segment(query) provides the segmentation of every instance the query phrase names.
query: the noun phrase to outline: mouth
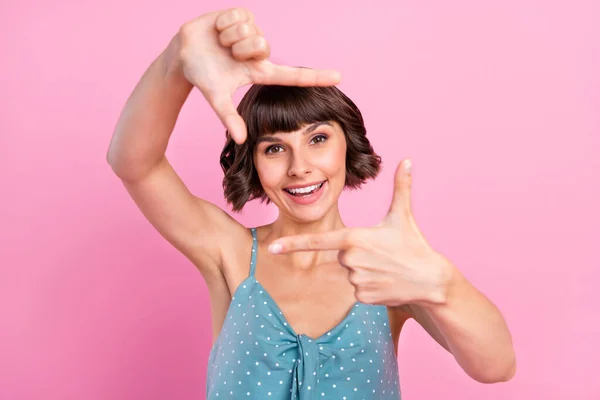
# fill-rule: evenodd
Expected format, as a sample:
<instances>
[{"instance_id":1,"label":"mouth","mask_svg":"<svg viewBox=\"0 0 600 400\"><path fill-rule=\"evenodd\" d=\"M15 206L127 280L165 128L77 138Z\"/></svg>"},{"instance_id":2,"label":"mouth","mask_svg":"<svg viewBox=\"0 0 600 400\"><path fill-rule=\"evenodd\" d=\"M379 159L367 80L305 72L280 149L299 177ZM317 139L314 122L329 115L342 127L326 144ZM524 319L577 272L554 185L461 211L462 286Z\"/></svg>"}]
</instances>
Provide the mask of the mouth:
<instances>
[{"instance_id":1,"label":"mouth","mask_svg":"<svg viewBox=\"0 0 600 400\"><path fill-rule=\"evenodd\" d=\"M309 197L317 191L322 188L322 187L326 181L322 181L322 182L302 187L290 188L284 188L283 190L289 194L295 197Z\"/></svg>"}]
</instances>

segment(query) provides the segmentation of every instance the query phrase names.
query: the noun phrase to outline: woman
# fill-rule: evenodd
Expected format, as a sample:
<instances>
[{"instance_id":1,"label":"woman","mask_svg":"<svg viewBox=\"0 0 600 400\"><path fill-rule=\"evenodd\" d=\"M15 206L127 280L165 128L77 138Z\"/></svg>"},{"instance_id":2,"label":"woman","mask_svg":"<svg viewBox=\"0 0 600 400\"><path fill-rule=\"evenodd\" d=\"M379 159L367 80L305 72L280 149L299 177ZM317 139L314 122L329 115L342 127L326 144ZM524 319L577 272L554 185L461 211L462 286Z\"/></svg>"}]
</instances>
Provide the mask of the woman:
<instances>
[{"instance_id":1,"label":"woman","mask_svg":"<svg viewBox=\"0 0 600 400\"><path fill-rule=\"evenodd\" d=\"M442 346L451 352L465 372L480 382L508 381L515 373L515 358L509 332L499 310L467 281L449 260L431 248L417 227L410 208L410 160L405 160L396 171L394 197L387 217L374 228L346 229L338 211L338 197L345 187L355 188L378 173L380 160L367 141L360 111L334 86L341 79L336 71L277 66L268 61L269 47L248 9L232 9L210 13L184 24L163 53L150 66L128 100L117 126L106 158L138 206L155 228L200 269L210 291L214 341L210 354L207 387L207 398L238 397L283 399L336 398L400 399L396 346L404 321L412 317ZM194 86L200 89L227 129L228 138L221 156L226 198L237 211L254 198L276 204L280 216L271 224L248 230L216 206L191 194L167 161L165 151L180 109ZM238 87L254 83L236 110L230 97Z\"/></svg>"}]
</instances>

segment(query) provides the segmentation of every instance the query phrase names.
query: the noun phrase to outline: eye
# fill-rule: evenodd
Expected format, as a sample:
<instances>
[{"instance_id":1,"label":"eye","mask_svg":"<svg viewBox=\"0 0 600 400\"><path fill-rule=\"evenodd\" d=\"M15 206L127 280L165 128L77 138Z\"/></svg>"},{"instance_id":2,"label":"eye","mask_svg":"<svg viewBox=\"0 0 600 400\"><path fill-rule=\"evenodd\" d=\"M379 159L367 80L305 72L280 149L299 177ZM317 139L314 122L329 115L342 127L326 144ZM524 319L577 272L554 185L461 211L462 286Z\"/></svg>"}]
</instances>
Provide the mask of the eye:
<instances>
[{"instance_id":1,"label":"eye","mask_svg":"<svg viewBox=\"0 0 600 400\"><path fill-rule=\"evenodd\" d=\"M283 151L283 150L282 146L278 145L271 145L265 149L265 154L275 154L280 152Z\"/></svg>"},{"instance_id":2,"label":"eye","mask_svg":"<svg viewBox=\"0 0 600 400\"><path fill-rule=\"evenodd\" d=\"M319 134L317 135L311 139L311 142L313 142L317 144L320 143L325 142L328 138L328 136L324 134Z\"/></svg>"}]
</instances>

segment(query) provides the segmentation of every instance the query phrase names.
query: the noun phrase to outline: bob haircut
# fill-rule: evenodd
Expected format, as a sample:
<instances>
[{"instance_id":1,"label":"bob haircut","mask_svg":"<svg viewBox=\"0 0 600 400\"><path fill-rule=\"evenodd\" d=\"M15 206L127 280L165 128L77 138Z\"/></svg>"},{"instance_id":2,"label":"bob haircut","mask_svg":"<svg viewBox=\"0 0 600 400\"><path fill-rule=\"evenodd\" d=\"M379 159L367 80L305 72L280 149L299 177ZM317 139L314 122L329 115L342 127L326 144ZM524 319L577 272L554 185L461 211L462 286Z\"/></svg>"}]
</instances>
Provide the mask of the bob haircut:
<instances>
[{"instance_id":1,"label":"bob haircut","mask_svg":"<svg viewBox=\"0 0 600 400\"><path fill-rule=\"evenodd\" d=\"M325 87L304 87L269 85L254 85L249 89L236 108L247 126L247 140L239 146L226 130L226 142L220 156L220 163L224 176L222 183L226 200L236 212L241 211L247 202L256 199L267 204L271 202L262 187L256 170L253 163L253 154L257 140L260 136L283 132L291 132L301 129L304 125L324 121L335 121L341 126L347 143L345 188L358 189L366 180L375 178L380 171L381 157L376 154L366 136L366 130L361 112L355 104L335 86Z\"/></svg>"}]
</instances>

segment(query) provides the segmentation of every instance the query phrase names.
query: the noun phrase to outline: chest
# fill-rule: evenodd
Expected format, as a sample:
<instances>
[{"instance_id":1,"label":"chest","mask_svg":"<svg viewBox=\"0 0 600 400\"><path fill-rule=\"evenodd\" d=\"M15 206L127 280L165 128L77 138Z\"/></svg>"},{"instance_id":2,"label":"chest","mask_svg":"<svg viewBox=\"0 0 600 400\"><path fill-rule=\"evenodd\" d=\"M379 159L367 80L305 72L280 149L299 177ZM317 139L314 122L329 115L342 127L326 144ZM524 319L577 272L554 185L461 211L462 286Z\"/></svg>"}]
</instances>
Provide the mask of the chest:
<instances>
[{"instance_id":1,"label":"chest","mask_svg":"<svg viewBox=\"0 0 600 400\"><path fill-rule=\"evenodd\" d=\"M224 392L234 397L240 389L242 394L254 398L312 398L315 392L326 398L341 397L400 399L397 360L392 343L385 306L378 306L356 303L346 318L324 335L314 334L314 338L293 331L261 284L253 275L244 280L235 292L222 332L210 353L207 387L215 397Z\"/></svg>"},{"instance_id":2,"label":"chest","mask_svg":"<svg viewBox=\"0 0 600 400\"><path fill-rule=\"evenodd\" d=\"M355 289L348 279L348 270L337 263L322 264L308 272L293 271L269 255L259 245L254 266L250 266L250 278L248 274L248 267L228 269L239 273L229 277L228 285L233 294L242 283L258 282L259 291L261 297L260 302L267 301L272 306L273 314L281 314L284 323L288 324L292 333L305 335L316 339L333 330L342 330L349 321L356 319L353 315L353 309L358 302L355 296ZM378 311L385 319L379 316L365 317L366 322L361 319L359 324L376 322L382 325L389 324L396 355L400 331L404 322L397 314L383 306ZM215 325L215 338L221 327L220 322L225 318L224 314ZM230 302L227 298L227 305L222 310L226 310ZM243 259L238 264L244 264Z\"/></svg>"},{"instance_id":3,"label":"chest","mask_svg":"<svg viewBox=\"0 0 600 400\"><path fill-rule=\"evenodd\" d=\"M265 262L261 265L257 265L255 272L255 277L263 289L276 305L292 328L298 334L304 334L313 338L319 337L339 324L347 317L356 302L354 295L354 288L347 279L347 270L337 264L330 264L319 266L319 270L308 274L297 274L287 271L279 266Z\"/></svg>"}]
</instances>

